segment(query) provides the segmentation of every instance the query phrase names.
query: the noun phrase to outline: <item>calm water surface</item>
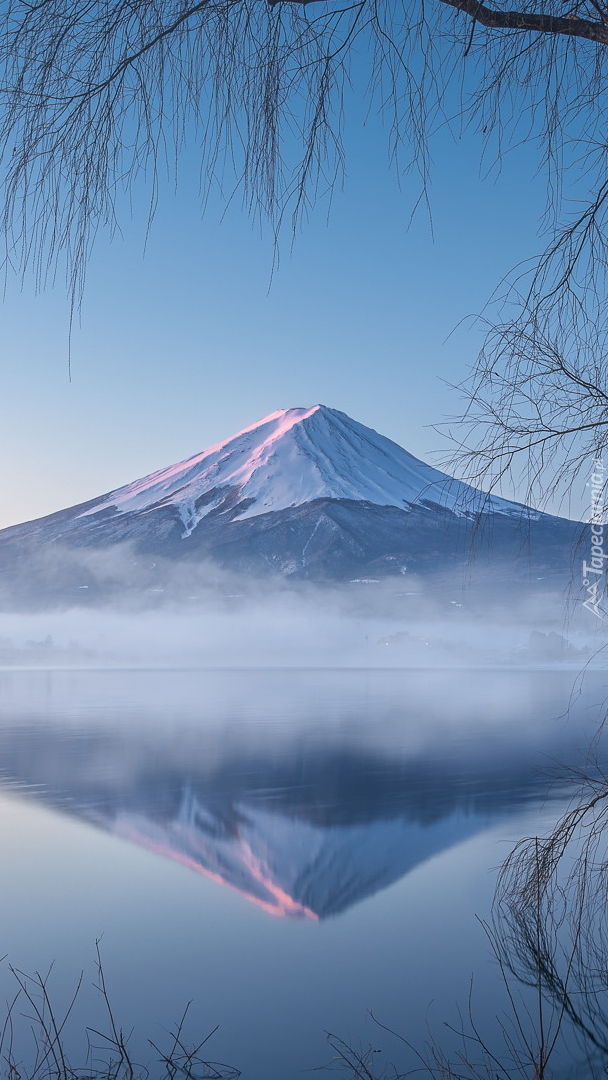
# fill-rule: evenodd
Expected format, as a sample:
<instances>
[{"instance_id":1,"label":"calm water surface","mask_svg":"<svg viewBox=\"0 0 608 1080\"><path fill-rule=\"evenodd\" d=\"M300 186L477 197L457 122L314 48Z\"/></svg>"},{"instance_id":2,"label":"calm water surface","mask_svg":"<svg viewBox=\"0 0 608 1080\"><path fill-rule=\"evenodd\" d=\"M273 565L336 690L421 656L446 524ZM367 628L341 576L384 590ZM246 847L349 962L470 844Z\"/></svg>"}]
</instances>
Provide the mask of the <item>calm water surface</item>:
<instances>
[{"instance_id":1,"label":"calm water surface","mask_svg":"<svg viewBox=\"0 0 608 1080\"><path fill-rule=\"evenodd\" d=\"M0 671L0 954L26 972L53 969L51 984L58 1003L65 1002L82 968L85 986L74 1019L98 1025L93 963L95 940L101 937L105 971L116 1013L133 1035L135 1052L150 1060L145 1038L157 1041L192 999L187 1031L194 1039L218 1025L208 1055L239 1067L247 1080L291 1080L331 1059L324 1032L377 1046L384 1058L403 1062L404 1049L377 1030L367 1011L421 1045L429 1022L439 1035L467 999L471 977L478 1021L489 1024L500 1005L497 974L476 916L488 915L497 867L515 839L550 826L567 799L557 765L578 763L598 722L606 692L604 675L588 675L580 692L573 673L516 671L46 672ZM9 996L12 981L5 962L0 969L0 993Z\"/></svg>"}]
</instances>

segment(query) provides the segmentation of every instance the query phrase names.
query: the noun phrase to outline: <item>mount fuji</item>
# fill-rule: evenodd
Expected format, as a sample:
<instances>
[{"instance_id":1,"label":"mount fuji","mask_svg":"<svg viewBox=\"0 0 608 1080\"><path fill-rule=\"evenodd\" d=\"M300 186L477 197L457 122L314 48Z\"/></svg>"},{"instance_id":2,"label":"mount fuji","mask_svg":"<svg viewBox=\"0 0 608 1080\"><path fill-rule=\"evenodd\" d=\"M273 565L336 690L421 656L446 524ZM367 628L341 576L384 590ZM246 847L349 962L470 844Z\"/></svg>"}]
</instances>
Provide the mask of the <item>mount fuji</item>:
<instances>
[{"instance_id":1,"label":"mount fuji","mask_svg":"<svg viewBox=\"0 0 608 1080\"><path fill-rule=\"evenodd\" d=\"M88 502L0 532L0 594L6 598L14 584L22 595L25 587L69 595L92 584L83 580L82 549L110 550L127 542L138 555L167 560L209 560L244 572L271 572L313 580L348 579L411 571L419 575L448 570L474 556L486 566L521 564L522 576L566 571L581 527L577 524L483 492L425 464L395 443L334 409L319 405L275 412L232 437L178 463ZM58 553L53 574L49 577L50 556ZM153 576L142 587L154 586Z\"/></svg>"},{"instance_id":2,"label":"mount fuji","mask_svg":"<svg viewBox=\"0 0 608 1080\"><path fill-rule=\"evenodd\" d=\"M275 412L238 434L181 463L152 474L97 500L77 517L85 518L105 512L125 514L146 513L158 508L172 506L183 526L182 539L190 535L203 519L213 513L241 520L305 505L320 499L355 501L410 510L417 506L438 507L462 515L485 511L520 517L528 509L484 494L424 464L396 444L336 410L319 405L307 409L297 408Z\"/></svg>"}]
</instances>

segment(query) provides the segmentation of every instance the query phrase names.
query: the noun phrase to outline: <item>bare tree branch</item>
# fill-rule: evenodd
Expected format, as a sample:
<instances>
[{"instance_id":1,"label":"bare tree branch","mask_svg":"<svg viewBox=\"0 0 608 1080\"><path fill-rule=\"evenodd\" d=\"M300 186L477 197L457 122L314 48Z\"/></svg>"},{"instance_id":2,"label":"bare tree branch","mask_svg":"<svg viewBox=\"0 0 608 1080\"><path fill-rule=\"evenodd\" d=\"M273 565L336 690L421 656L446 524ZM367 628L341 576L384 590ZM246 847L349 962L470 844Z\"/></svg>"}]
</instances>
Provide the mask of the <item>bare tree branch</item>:
<instances>
[{"instance_id":1,"label":"bare tree branch","mask_svg":"<svg viewBox=\"0 0 608 1080\"><path fill-rule=\"evenodd\" d=\"M492 29L512 29L546 34L576 36L608 45L608 29L601 14L600 22L578 17L576 15L560 16L542 12L507 11L491 8L475 0L438 0L470 16L475 22Z\"/></svg>"}]
</instances>

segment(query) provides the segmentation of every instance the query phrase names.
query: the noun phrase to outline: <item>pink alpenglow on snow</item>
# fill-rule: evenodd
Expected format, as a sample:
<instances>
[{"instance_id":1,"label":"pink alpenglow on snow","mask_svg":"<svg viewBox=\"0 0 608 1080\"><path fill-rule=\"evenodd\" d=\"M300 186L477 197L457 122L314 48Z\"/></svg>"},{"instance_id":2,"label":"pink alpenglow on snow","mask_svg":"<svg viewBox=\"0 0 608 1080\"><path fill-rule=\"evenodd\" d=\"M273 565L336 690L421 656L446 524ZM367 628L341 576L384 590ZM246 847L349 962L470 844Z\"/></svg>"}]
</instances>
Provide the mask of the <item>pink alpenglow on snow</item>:
<instances>
[{"instance_id":1,"label":"pink alpenglow on snow","mask_svg":"<svg viewBox=\"0 0 608 1080\"><path fill-rule=\"evenodd\" d=\"M159 505L174 505L184 523L184 537L192 533L199 521L213 510L227 510L242 519L306 504L319 499L350 500L403 509L432 504L465 516L484 512L519 517L532 514L527 507L484 493L427 465L387 438L334 409L321 405L277 411L228 439L180 463L158 471L108 494L82 517L112 508L121 513L141 512Z\"/></svg>"}]
</instances>

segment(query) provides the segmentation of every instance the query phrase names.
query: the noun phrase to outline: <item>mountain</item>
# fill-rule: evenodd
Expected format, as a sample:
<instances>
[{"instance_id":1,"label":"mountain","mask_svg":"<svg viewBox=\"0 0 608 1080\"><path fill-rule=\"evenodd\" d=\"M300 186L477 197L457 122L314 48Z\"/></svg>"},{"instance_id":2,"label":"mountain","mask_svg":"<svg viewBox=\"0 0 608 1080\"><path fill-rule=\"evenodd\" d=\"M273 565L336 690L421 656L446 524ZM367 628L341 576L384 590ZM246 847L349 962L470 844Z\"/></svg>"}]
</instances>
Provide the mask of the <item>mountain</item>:
<instances>
[{"instance_id":1,"label":"mountain","mask_svg":"<svg viewBox=\"0 0 608 1080\"><path fill-rule=\"evenodd\" d=\"M280 411L190 458L78 506L0 532L0 594L9 595L12 588L65 594L96 588L95 576L83 563L82 550L106 551L118 544L129 544L136 555L174 561L211 559L222 565L249 572L271 571L311 579L341 579L410 571L421 574L445 571L469 558L473 549L483 565L494 567L500 560L512 567L525 547L522 575L566 570L581 526L484 493L427 465L390 440L336 410L318 405ZM140 588L153 588L159 579L158 575L135 573Z\"/></svg>"},{"instance_id":2,"label":"mountain","mask_svg":"<svg viewBox=\"0 0 608 1080\"><path fill-rule=\"evenodd\" d=\"M131 515L172 507L182 526L182 537L186 538L212 513L245 519L302 506L321 499L355 501L410 510L417 506L447 509L461 516L482 511L518 517L531 513L525 507L484 494L424 464L391 441L334 409L318 405L308 409L297 408L276 412L232 437L181 463L159 471L100 498L76 515L80 521L104 513Z\"/></svg>"}]
</instances>

